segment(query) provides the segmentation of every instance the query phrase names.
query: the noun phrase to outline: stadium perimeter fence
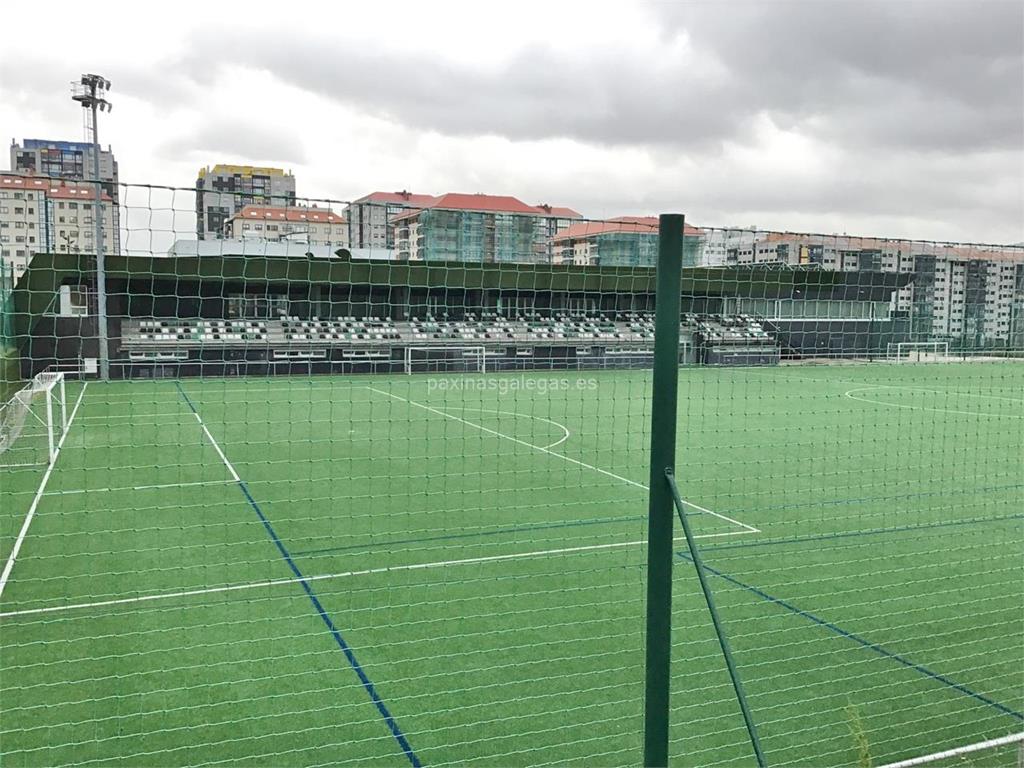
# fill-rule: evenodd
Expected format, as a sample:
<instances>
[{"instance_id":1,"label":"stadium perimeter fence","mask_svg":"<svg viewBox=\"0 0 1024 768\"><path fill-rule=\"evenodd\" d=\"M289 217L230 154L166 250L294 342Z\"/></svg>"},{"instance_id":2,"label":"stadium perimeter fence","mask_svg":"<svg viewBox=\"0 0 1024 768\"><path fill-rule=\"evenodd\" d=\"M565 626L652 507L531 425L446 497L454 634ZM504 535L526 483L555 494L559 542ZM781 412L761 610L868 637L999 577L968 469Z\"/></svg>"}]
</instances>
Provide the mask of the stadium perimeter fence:
<instances>
[{"instance_id":1,"label":"stadium perimeter fence","mask_svg":"<svg viewBox=\"0 0 1024 768\"><path fill-rule=\"evenodd\" d=\"M251 191L203 208L195 190L122 184L101 282L84 233L88 207L49 210L41 252L7 292L10 361L0 437L0 708L0 747L5 765L93 764L752 765L1015 764L1024 723L1024 322L1024 258L1012 247L694 227L677 217L588 221L570 211L467 196L422 202L258 199ZM212 222L224 237L196 238ZM259 206L231 219L226 207Z\"/></svg>"}]
</instances>

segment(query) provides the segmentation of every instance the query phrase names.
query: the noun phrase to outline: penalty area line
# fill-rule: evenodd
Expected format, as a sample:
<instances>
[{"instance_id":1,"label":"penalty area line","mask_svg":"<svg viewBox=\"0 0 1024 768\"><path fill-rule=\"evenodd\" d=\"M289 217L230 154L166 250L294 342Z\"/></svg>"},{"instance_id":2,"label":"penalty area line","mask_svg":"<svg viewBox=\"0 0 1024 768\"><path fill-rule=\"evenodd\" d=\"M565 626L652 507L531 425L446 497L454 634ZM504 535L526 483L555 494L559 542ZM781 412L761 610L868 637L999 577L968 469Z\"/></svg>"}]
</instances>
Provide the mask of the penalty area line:
<instances>
[{"instance_id":1,"label":"penalty area line","mask_svg":"<svg viewBox=\"0 0 1024 768\"><path fill-rule=\"evenodd\" d=\"M441 410L370 386L366 386L368 390L414 406L443 417L456 421L486 433L512 442L598 473L643 490L649 490L649 486L596 466L551 450L550 447L536 445L510 435L505 434ZM740 527L749 533L761 533L761 529L683 499L685 505Z\"/></svg>"},{"instance_id":2,"label":"penalty area line","mask_svg":"<svg viewBox=\"0 0 1024 768\"><path fill-rule=\"evenodd\" d=\"M112 487L79 489L59 490L46 492L43 496L58 496L97 493L104 493L126 491L137 491L161 489L193 487L216 485L234 484L235 480L224 480L202 481L191 482Z\"/></svg>"},{"instance_id":3,"label":"penalty area line","mask_svg":"<svg viewBox=\"0 0 1024 768\"><path fill-rule=\"evenodd\" d=\"M4 619L150 602L180 598L245 591L287 585L405 572L512 561L550 556L575 554L639 546L647 543L646 539L632 541L539 550L450 560L434 561L356 570L291 578L271 579L234 584L105 600L0 612L0 619ZM697 535L696 538L715 538L742 535L750 535L753 531L737 530ZM685 537L675 537L674 541L683 541Z\"/></svg>"}]
</instances>

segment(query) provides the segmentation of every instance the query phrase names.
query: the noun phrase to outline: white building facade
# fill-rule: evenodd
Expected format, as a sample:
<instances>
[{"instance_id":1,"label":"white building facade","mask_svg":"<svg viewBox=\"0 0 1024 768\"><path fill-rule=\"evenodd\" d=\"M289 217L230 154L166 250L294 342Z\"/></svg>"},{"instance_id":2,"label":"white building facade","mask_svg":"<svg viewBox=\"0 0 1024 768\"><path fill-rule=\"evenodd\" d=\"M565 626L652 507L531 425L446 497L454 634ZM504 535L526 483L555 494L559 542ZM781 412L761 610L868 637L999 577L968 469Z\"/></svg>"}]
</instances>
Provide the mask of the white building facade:
<instances>
[{"instance_id":1,"label":"white building facade","mask_svg":"<svg viewBox=\"0 0 1024 768\"><path fill-rule=\"evenodd\" d=\"M33 254L40 252L75 253L95 253L95 185L88 183L6 174L0 176L0 247L3 251L3 257L15 281L23 274ZM102 197L104 228L104 253L111 253L116 234L115 220L116 209L111 198L104 193Z\"/></svg>"},{"instance_id":2,"label":"white building facade","mask_svg":"<svg viewBox=\"0 0 1024 768\"><path fill-rule=\"evenodd\" d=\"M13 140L10 149L10 163L11 173L23 176L45 177L51 181L63 181L70 185L94 180L94 169L95 145L91 143L36 139L24 139L20 144ZM113 235L105 241L105 249L107 253L119 254L121 250L120 235L120 205L121 193L118 174L118 163L110 147L99 150L99 179L102 192L112 203Z\"/></svg>"},{"instance_id":3,"label":"white building facade","mask_svg":"<svg viewBox=\"0 0 1024 768\"><path fill-rule=\"evenodd\" d=\"M254 238L271 241L286 240L320 246L349 249L349 228L346 219L325 208L297 206L283 208L275 207L247 206L225 222L223 236L232 239Z\"/></svg>"}]
</instances>

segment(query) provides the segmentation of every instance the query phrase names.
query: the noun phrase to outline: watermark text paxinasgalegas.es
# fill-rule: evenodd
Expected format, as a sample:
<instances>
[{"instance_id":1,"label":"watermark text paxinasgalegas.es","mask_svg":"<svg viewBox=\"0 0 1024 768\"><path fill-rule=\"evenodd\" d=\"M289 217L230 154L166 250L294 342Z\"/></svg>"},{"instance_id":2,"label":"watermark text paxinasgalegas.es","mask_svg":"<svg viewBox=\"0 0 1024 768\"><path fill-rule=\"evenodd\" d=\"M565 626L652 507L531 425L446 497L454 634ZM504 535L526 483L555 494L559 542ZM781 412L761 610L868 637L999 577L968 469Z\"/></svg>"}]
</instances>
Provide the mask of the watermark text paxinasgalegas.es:
<instances>
[{"instance_id":1,"label":"watermark text paxinasgalegas.es","mask_svg":"<svg viewBox=\"0 0 1024 768\"><path fill-rule=\"evenodd\" d=\"M493 392L503 396L511 393L522 392L543 395L554 392L587 391L595 391L599 386L596 378L573 377L479 376L458 377L433 377L427 380L427 392Z\"/></svg>"}]
</instances>

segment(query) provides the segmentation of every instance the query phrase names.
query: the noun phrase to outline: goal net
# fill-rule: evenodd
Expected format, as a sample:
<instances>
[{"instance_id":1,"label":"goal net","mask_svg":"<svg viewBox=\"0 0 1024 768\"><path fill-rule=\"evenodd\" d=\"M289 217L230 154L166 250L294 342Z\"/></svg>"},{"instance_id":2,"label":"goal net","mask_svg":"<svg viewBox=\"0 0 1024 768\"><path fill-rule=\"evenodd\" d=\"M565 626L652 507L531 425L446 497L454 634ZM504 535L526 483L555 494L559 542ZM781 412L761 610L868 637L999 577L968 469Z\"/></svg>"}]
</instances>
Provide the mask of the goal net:
<instances>
[{"instance_id":1,"label":"goal net","mask_svg":"<svg viewBox=\"0 0 1024 768\"><path fill-rule=\"evenodd\" d=\"M410 346L405 348L405 362L404 369L406 374L421 373L465 372L482 373L486 372L486 355L485 348L481 346Z\"/></svg>"},{"instance_id":2,"label":"goal net","mask_svg":"<svg viewBox=\"0 0 1024 768\"><path fill-rule=\"evenodd\" d=\"M887 355L889 359L898 362L936 362L948 360L949 356L948 342L899 342L897 343L889 343L887 347Z\"/></svg>"},{"instance_id":3,"label":"goal net","mask_svg":"<svg viewBox=\"0 0 1024 768\"><path fill-rule=\"evenodd\" d=\"M0 467L29 466L46 463L55 456L57 446L67 424L66 393L63 373L44 372L39 374L11 396L0 408Z\"/></svg>"}]
</instances>

